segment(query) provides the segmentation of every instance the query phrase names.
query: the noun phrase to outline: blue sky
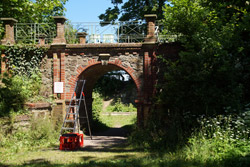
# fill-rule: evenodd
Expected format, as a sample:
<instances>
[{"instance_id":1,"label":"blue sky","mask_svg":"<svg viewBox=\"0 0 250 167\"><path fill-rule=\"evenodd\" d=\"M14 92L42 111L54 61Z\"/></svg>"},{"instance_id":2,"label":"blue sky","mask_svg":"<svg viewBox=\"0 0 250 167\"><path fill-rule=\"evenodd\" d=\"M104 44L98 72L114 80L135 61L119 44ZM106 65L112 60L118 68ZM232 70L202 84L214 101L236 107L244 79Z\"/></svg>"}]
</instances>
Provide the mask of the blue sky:
<instances>
[{"instance_id":1,"label":"blue sky","mask_svg":"<svg viewBox=\"0 0 250 167\"><path fill-rule=\"evenodd\" d=\"M99 20L98 16L103 13L105 12L105 11L108 7L112 7L111 0L68 0L65 6L67 10L66 13L66 18L72 22L99 22Z\"/></svg>"}]
</instances>

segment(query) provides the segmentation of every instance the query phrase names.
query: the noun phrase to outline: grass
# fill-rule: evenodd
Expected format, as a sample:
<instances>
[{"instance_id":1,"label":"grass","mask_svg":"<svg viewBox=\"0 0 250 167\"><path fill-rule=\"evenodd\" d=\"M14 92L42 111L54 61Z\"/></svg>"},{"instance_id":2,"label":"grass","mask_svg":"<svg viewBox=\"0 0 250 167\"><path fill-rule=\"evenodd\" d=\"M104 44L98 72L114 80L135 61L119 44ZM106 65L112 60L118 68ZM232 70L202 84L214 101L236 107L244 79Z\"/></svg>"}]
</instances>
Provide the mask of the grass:
<instances>
[{"instance_id":1,"label":"grass","mask_svg":"<svg viewBox=\"0 0 250 167\"><path fill-rule=\"evenodd\" d=\"M47 137L42 139L35 142L38 145L30 144L33 140L29 140L28 136L18 136L14 136L15 140L9 142L13 145L17 144L22 145L19 149L11 149L14 147L0 147L0 166L9 167L48 167L46 166L55 167L78 167L123 167L167 167L204 167L202 166L211 167L230 167L234 166L241 167L248 167L250 164L250 151L245 151L246 154L240 154L236 153L229 156L225 156L222 158L215 158L213 152L208 152L207 147L212 151L217 148L210 148L216 140L211 140L211 143L206 143L210 140L202 140L198 138L195 140L190 140L190 145L187 145L174 152L159 153L149 152L142 150L144 149L138 150L132 147L127 144L123 144L117 147L114 147L102 149L91 148L93 149L83 148L77 151L61 151L58 149L59 145L59 141L52 140ZM115 125L126 126L130 125L135 119L136 115L101 115L102 119L111 125ZM39 141L43 141L48 138L47 145L43 144L39 145ZM40 131L44 131L43 134L47 135L47 129L40 129ZM21 142L16 142L17 138L24 141ZM28 143L32 148L24 146ZM27 141L26 141L21 137L26 137ZM36 138L41 136L35 136ZM236 149L235 151L241 151Z\"/></svg>"},{"instance_id":2,"label":"grass","mask_svg":"<svg viewBox=\"0 0 250 167\"><path fill-rule=\"evenodd\" d=\"M4 159L0 159L0 166L21 167L21 166L28 167L60 167L58 166L67 167L131 167L205 167L218 167L225 166L234 164L234 166L248 167L250 162L249 155L244 157L229 157L223 160L225 162L215 161L202 162L197 159L185 159L183 152L184 151L180 151L175 153L167 153L163 155L140 151L131 149L130 147L124 145L119 147L106 150L86 150L82 149L77 151L59 151L57 147L53 147L34 151L20 152L14 155L8 160Z\"/></svg>"},{"instance_id":3,"label":"grass","mask_svg":"<svg viewBox=\"0 0 250 167\"><path fill-rule=\"evenodd\" d=\"M205 167L250 167L250 152L249 129L245 126L243 121L239 117L235 118L228 116L219 116L214 118L204 118L200 119L200 129L191 136L186 144L176 150L171 152L165 149L164 142L157 145L154 153L147 148L136 149L130 145L126 144L122 144L118 147L114 147L99 149L94 147L90 148L86 147L76 151L59 151L59 143L56 139L58 132L48 119L37 120L33 122L30 130L26 132L18 131L5 136L1 128L0 131L0 167L45 167L49 166L54 167L71 167L75 166L84 167L137 167ZM136 113L131 113L128 115L113 115L112 113L106 114L99 112L101 122L110 127L122 127L130 128L136 121ZM146 138L154 138L154 132L141 134L139 142L147 144ZM162 136L156 136L156 141ZM163 142L167 138L162 138ZM165 151L160 152L160 148ZM101 102L99 107L101 109ZM137 140L130 140L134 142ZM134 132L138 134L138 131ZM153 140L148 141L152 142Z\"/></svg>"},{"instance_id":4,"label":"grass","mask_svg":"<svg viewBox=\"0 0 250 167\"><path fill-rule=\"evenodd\" d=\"M135 123L136 121L136 117L137 117L136 113L131 113L128 115L121 115L103 114L100 115L100 120L105 124L110 127L122 127L127 125L131 125Z\"/></svg>"},{"instance_id":5,"label":"grass","mask_svg":"<svg viewBox=\"0 0 250 167\"><path fill-rule=\"evenodd\" d=\"M49 148L39 149L35 151L29 151L21 152L14 154L10 157L7 159L5 158L0 160L0 164L4 165L19 166L43 166L47 164L54 166L60 165L61 166L72 166L72 164L90 164L94 162L97 163L110 162L108 163L118 160L124 160L128 158L142 158L149 155L147 154L149 153L139 152L135 151L127 147L119 148L114 148L107 150L94 150L90 151L82 149L77 151L62 151L58 150L58 146L54 146Z\"/></svg>"}]
</instances>

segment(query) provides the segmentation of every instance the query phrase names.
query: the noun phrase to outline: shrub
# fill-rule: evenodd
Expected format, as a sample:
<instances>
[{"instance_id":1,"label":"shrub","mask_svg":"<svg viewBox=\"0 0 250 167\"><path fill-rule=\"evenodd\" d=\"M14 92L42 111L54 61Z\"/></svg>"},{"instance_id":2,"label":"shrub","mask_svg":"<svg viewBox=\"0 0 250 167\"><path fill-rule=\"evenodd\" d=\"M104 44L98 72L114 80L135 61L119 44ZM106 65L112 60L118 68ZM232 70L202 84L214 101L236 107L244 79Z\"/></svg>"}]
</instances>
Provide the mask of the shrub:
<instances>
[{"instance_id":1,"label":"shrub","mask_svg":"<svg viewBox=\"0 0 250 167\"><path fill-rule=\"evenodd\" d=\"M30 99L33 98L38 95L40 90L41 84L41 74L38 72L33 72L29 77L26 75L17 75L9 76L9 75L5 73L3 78L2 79L2 83L0 86L0 112L1 110L0 116L3 116L10 113L11 109L15 112L19 112L17 111L23 110L23 104Z\"/></svg>"},{"instance_id":2,"label":"shrub","mask_svg":"<svg viewBox=\"0 0 250 167\"><path fill-rule=\"evenodd\" d=\"M94 98L93 102L92 107L93 120L97 120L95 121L99 120L100 114L100 113L102 110L103 105L103 101L100 94L96 92L93 92L93 100Z\"/></svg>"},{"instance_id":3,"label":"shrub","mask_svg":"<svg viewBox=\"0 0 250 167\"><path fill-rule=\"evenodd\" d=\"M131 103L128 105L122 103L120 98L118 98L118 99L114 105L111 105L107 107L107 111L110 112L136 112L136 108Z\"/></svg>"}]
</instances>

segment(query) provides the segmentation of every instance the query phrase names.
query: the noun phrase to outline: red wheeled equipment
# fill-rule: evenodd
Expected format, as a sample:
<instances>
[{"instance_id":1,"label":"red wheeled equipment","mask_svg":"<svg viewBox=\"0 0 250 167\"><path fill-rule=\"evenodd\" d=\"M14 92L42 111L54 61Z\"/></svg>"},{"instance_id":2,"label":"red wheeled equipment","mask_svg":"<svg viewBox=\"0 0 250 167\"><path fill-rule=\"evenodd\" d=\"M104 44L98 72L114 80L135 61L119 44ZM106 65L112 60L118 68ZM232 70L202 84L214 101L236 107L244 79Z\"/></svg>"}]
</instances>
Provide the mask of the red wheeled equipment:
<instances>
[{"instance_id":1,"label":"red wheeled equipment","mask_svg":"<svg viewBox=\"0 0 250 167\"><path fill-rule=\"evenodd\" d=\"M83 147L83 134L75 133L68 133L66 134L62 134L64 135L60 136L60 150L76 150L80 148L81 147Z\"/></svg>"}]
</instances>

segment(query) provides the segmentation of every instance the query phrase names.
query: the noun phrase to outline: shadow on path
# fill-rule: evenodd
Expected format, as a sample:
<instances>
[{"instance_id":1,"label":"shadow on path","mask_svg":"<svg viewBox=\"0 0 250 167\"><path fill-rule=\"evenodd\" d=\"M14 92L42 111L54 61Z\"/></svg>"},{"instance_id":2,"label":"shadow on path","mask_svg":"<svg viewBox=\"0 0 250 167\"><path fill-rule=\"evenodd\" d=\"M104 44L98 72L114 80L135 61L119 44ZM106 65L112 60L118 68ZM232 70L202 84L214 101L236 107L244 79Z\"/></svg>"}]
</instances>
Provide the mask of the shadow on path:
<instances>
[{"instance_id":1,"label":"shadow on path","mask_svg":"<svg viewBox=\"0 0 250 167\"><path fill-rule=\"evenodd\" d=\"M84 147L80 150L95 151L108 151L115 152L116 148L118 152L119 150L119 148L124 148L125 145L127 145L127 137L126 137L128 133L124 128L111 128L106 131L97 133L94 133L91 140L90 136L85 136L84 139ZM127 150L123 150L121 151L125 151Z\"/></svg>"}]
</instances>

